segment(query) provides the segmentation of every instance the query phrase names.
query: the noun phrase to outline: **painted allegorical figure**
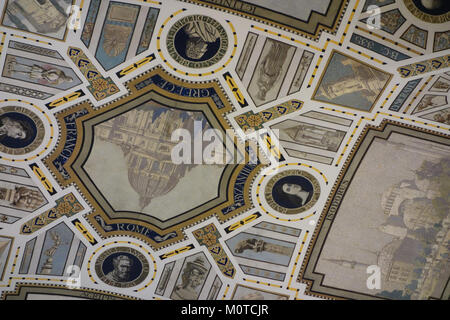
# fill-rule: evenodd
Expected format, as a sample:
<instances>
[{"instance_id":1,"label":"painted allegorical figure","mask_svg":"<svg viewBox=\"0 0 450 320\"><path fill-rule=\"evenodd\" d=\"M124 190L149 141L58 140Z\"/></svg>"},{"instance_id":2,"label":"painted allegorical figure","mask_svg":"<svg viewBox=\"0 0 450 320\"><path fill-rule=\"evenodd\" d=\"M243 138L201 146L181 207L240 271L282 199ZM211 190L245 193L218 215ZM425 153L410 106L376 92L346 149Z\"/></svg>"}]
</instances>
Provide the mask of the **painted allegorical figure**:
<instances>
[{"instance_id":1,"label":"painted allegorical figure","mask_svg":"<svg viewBox=\"0 0 450 320\"><path fill-rule=\"evenodd\" d=\"M44 204L45 200L41 193L37 190L35 190L25 187L21 187L17 186L14 188L0 187L0 201L6 201L12 206L16 208L30 210L35 210L40 207Z\"/></svg>"},{"instance_id":2,"label":"painted allegorical figure","mask_svg":"<svg viewBox=\"0 0 450 320\"><path fill-rule=\"evenodd\" d=\"M50 235L53 242L53 244L50 248L45 251L45 255L48 257L41 270L41 274L51 274L53 269L53 257L55 254L58 248L61 246L62 242L61 237L58 233L54 232L50 232Z\"/></svg>"},{"instance_id":3,"label":"painted allegorical figure","mask_svg":"<svg viewBox=\"0 0 450 320\"><path fill-rule=\"evenodd\" d=\"M69 83L73 82L73 78L67 75L61 70L57 68L50 66L40 66L36 64L30 65L21 64L13 59L9 62L8 67L9 72L14 73L21 74L27 77L31 80L44 84L60 85L65 82Z\"/></svg>"},{"instance_id":4,"label":"painted allegorical figure","mask_svg":"<svg viewBox=\"0 0 450 320\"><path fill-rule=\"evenodd\" d=\"M288 50L290 49L290 46L277 41L271 41L271 46L268 53L264 57L259 65L257 72L258 72L258 78L257 82L259 89L257 95L258 99L262 100L266 100L266 95L268 91L270 91L280 76L282 72L282 68L284 64L287 57Z\"/></svg>"}]
</instances>

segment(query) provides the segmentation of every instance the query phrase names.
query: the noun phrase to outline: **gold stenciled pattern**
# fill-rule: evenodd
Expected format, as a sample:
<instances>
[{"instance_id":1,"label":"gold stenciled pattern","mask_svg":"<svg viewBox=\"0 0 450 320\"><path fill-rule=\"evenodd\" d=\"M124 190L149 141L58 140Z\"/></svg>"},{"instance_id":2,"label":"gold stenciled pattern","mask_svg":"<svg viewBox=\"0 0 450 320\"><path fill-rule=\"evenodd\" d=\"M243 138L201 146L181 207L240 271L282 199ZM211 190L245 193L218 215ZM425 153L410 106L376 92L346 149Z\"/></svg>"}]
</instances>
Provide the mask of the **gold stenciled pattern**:
<instances>
[{"instance_id":1,"label":"gold stenciled pattern","mask_svg":"<svg viewBox=\"0 0 450 320\"><path fill-rule=\"evenodd\" d=\"M73 193L70 193L57 200L55 206L51 209L30 220L21 226L21 234L31 234L37 231L64 216L69 217L81 212L84 208L81 204L76 198Z\"/></svg>"}]
</instances>

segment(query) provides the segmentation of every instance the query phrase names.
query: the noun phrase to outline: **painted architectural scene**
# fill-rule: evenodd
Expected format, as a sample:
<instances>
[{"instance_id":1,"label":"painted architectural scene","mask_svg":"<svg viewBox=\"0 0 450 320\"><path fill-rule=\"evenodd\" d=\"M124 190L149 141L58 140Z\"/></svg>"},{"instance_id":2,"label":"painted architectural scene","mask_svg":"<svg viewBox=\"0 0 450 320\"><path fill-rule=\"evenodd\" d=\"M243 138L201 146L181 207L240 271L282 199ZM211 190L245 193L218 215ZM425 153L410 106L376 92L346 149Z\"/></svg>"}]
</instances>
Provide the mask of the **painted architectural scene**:
<instances>
[{"instance_id":1,"label":"painted architectural scene","mask_svg":"<svg viewBox=\"0 0 450 320\"><path fill-rule=\"evenodd\" d=\"M392 299L425 299L429 297L441 298L450 272L448 257L449 253L449 209L450 203L448 185L450 170L450 151L449 147L395 133L391 133L389 140L375 139L360 165L344 197L321 254L316 270L324 274L324 285ZM373 265L378 267L381 272L381 287L371 291L366 285L367 276L366 268ZM375 174L375 163L381 160L387 164L385 174ZM366 182L369 176L372 182L369 186ZM355 199L367 199L363 203Z\"/></svg>"}]
</instances>

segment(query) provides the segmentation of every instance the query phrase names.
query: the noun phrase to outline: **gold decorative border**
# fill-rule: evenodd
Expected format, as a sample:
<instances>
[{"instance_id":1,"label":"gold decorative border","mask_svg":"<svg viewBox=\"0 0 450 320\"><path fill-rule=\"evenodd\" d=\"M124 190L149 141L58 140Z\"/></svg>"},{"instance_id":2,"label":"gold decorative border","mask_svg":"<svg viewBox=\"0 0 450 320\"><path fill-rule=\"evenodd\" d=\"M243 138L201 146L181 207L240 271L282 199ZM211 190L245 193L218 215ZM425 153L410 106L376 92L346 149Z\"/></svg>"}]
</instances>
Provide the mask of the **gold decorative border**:
<instances>
[{"instance_id":1,"label":"gold decorative border","mask_svg":"<svg viewBox=\"0 0 450 320\"><path fill-rule=\"evenodd\" d=\"M3 293L0 300L24 300L28 293L45 294L61 295L71 297L82 297L83 294L93 294L100 295L103 297L111 297L111 300L137 300L136 298L129 296L110 292L102 290L92 289L88 288L72 289L68 289L67 286L62 285L33 283L28 283L18 282L13 291L8 291ZM86 297L88 299L94 299L98 300L98 296L90 298ZM37 290L41 289L41 291Z\"/></svg>"},{"instance_id":2,"label":"gold decorative border","mask_svg":"<svg viewBox=\"0 0 450 320\"><path fill-rule=\"evenodd\" d=\"M180 0L182 1L231 13L239 16L266 24L287 31L295 33L314 40L318 40L323 30L326 31L334 35L339 26L348 4L349 0L343 0L341 4L339 5L338 10L334 10L331 8L333 4L336 7L334 0L330 4L326 12L336 11L333 20L334 20L332 27L326 26L319 21L316 21L323 15L314 11L311 12L308 22L312 20L317 22L315 26L315 31L313 32L302 30L300 26L295 27L293 22L298 22L301 24L305 24L305 22L299 19L291 17L273 10L252 5L251 6L257 7L262 11L260 16L228 7L219 3L212 3L212 1L196 0ZM283 23L272 18L270 18L276 16L290 20ZM238 4L241 4L241 7L247 4L245 1L234 1Z\"/></svg>"},{"instance_id":3,"label":"gold decorative border","mask_svg":"<svg viewBox=\"0 0 450 320\"><path fill-rule=\"evenodd\" d=\"M196 224L212 216L216 216L220 222L224 222L249 209L253 206L250 200L250 186L256 175L264 165L259 163L249 175L244 186L244 194L245 204L231 212L224 214L221 210L234 204L233 191L238 174L244 168L245 164L239 164L235 166L228 182L226 194L228 200L221 204L185 221L170 227L162 229L147 221L120 217L109 217L78 176L72 167L82 148L84 130L79 130L76 144L70 159L65 163L64 167L70 175L69 179L65 180L52 163L63 150L67 134L66 129L63 125L64 117L77 111L84 109L88 110L87 114L76 119L77 128L83 128L83 122L96 117L106 112L116 109L139 96L149 93L153 91L164 97L177 101L208 104L212 112L224 130L232 128L225 117L233 108L217 81L192 83L178 79L170 75L159 66L131 80L126 85L130 93L100 108L94 108L88 100L55 114L60 126L61 137L57 146L50 155L45 158L43 162L58 182L63 188L74 184L93 210L86 216L87 220L102 238L108 238L114 236L128 236L137 238L147 243L155 249L159 249L183 240L184 236L181 230ZM170 82L184 87L200 89L213 87L225 107L221 109L214 108L216 102L210 97L199 98L181 97L173 93L165 91L154 84L150 84L139 90L134 86L156 74ZM130 223L156 232L160 234L167 234L171 232L176 232L177 236L163 242L156 242L136 232L126 231L117 231L105 232L94 216L101 215L106 224L117 223ZM235 145L242 153L246 154L242 144Z\"/></svg>"}]
</instances>

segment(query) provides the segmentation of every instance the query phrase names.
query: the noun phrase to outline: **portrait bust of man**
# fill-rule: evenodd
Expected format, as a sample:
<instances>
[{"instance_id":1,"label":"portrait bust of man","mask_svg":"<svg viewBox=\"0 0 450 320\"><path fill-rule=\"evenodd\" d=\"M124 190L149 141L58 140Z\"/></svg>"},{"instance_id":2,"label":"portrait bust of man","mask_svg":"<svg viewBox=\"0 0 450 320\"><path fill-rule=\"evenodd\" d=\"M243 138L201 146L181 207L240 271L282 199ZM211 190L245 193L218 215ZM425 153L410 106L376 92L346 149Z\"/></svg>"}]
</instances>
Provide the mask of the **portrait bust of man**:
<instances>
[{"instance_id":1,"label":"portrait bust of man","mask_svg":"<svg viewBox=\"0 0 450 320\"><path fill-rule=\"evenodd\" d=\"M19 139L23 140L29 138L32 134L32 129L29 123L20 120L16 120L6 116L0 119L0 139L6 136L15 139Z\"/></svg>"},{"instance_id":2,"label":"portrait bust of man","mask_svg":"<svg viewBox=\"0 0 450 320\"><path fill-rule=\"evenodd\" d=\"M196 60L201 59L208 50L208 44L213 43L220 37L219 33L217 29L211 25L202 21L189 22L184 28L184 31L189 37L186 43L186 56L192 59Z\"/></svg>"},{"instance_id":3,"label":"portrait bust of man","mask_svg":"<svg viewBox=\"0 0 450 320\"><path fill-rule=\"evenodd\" d=\"M207 273L208 269L204 266L204 262L201 258L197 258L192 262L187 262L182 274L181 279L181 284L176 286L174 291L172 295L172 299L177 300L194 300L198 298L198 294L197 289L203 282Z\"/></svg>"},{"instance_id":4,"label":"portrait bust of man","mask_svg":"<svg viewBox=\"0 0 450 320\"><path fill-rule=\"evenodd\" d=\"M131 269L133 265L133 261L128 256L124 255L120 255L114 258L113 259L113 263L114 269L105 276L108 279L112 281L119 282L127 282L132 280L131 277Z\"/></svg>"}]
</instances>

